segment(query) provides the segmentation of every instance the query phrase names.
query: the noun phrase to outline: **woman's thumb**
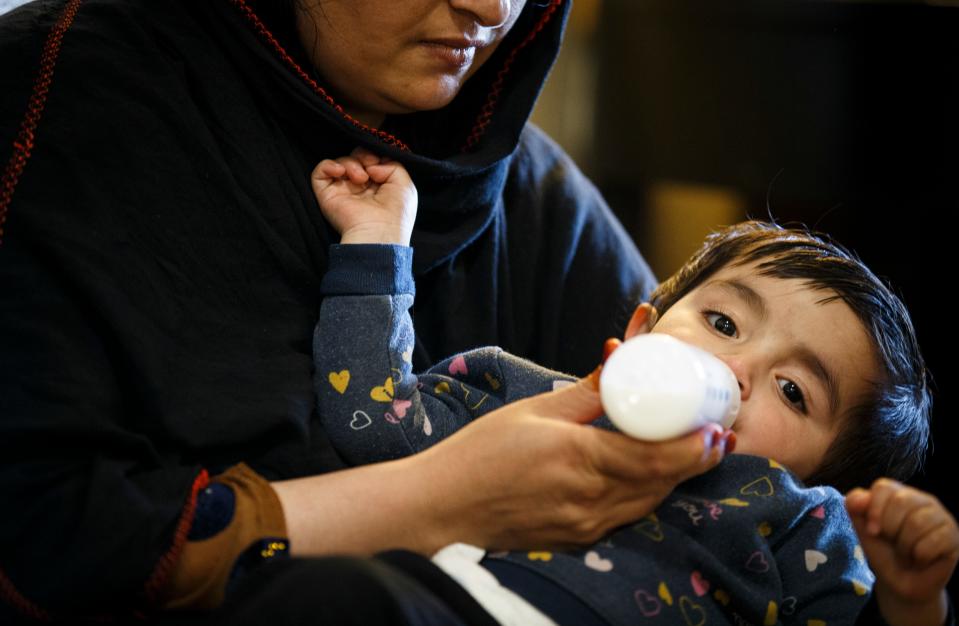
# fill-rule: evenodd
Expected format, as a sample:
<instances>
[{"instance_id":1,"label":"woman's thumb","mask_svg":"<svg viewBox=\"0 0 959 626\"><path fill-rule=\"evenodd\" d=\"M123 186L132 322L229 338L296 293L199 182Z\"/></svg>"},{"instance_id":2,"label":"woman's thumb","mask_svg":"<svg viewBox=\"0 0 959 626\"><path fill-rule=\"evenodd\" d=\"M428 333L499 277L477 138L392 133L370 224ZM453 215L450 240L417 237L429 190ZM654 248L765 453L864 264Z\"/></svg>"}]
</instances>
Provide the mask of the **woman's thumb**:
<instances>
[{"instance_id":1,"label":"woman's thumb","mask_svg":"<svg viewBox=\"0 0 959 626\"><path fill-rule=\"evenodd\" d=\"M577 423L588 423L593 421L603 413L599 392L599 376L601 366L585 377L555 390L528 399L531 410L544 417L554 418Z\"/></svg>"}]
</instances>

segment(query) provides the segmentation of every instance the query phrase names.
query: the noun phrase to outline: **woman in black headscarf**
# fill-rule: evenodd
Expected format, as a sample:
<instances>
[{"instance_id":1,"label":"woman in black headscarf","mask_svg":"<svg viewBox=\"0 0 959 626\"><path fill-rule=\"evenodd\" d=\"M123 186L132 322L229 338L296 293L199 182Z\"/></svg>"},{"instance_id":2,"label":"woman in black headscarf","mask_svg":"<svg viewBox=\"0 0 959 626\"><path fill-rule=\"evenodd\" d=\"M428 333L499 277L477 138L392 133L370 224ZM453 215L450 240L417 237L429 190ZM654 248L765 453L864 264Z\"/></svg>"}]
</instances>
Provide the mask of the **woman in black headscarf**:
<instances>
[{"instance_id":1,"label":"woman in black headscarf","mask_svg":"<svg viewBox=\"0 0 959 626\"><path fill-rule=\"evenodd\" d=\"M592 381L498 411L415 458L347 470L317 423L311 384L311 339L329 245L338 239L315 205L308 175L317 162L361 146L406 164L421 194L414 235L418 340L412 359L417 368L469 347L495 344L549 366L582 376L598 362L603 338L620 334L628 313L654 284L647 267L598 194L559 148L526 120L558 48L569 3L562 0L365 0L282 3L249 0L171 1L68 0L32 3L0 19L0 144L6 151L0 188L0 612L33 619L124 614L161 608L210 609L232 624L270 614L368 622L457 613L482 622L486 615L420 556L454 540L505 548L589 541L607 529L649 512L677 482L712 465L700 434L657 447L581 426L600 412ZM287 558L339 553L369 555L390 547L413 550L375 559Z\"/></svg>"}]
</instances>

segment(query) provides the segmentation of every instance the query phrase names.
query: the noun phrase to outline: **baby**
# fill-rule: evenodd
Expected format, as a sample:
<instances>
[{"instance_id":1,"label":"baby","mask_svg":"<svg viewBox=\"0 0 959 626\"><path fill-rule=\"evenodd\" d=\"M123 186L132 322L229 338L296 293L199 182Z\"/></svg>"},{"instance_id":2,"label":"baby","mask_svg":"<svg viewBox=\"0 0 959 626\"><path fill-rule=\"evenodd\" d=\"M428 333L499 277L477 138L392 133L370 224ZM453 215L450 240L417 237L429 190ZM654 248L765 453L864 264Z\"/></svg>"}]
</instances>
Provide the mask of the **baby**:
<instances>
[{"instance_id":1,"label":"baby","mask_svg":"<svg viewBox=\"0 0 959 626\"><path fill-rule=\"evenodd\" d=\"M918 467L927 445L929 400L923 366L907 312L897 298L858 260L836 245L805 232L750 221L712 234L686 265L637 308L626 329L626 338L645 332L666 333L711 352L728 364L738 378L743 403L732 435L724 435L718 447L738 450L712 471L679 485L654 513L583 550L491 554L460 544L443 550L433 559L457 580L502 624L633 624L646 619L692 624L854 623L874 588L884 617L893 624L943 624L948 604L944 589L959 556L959 530L954 519L933 497L879 476L907 479ZM418 376L411 371L415 336L409 314L414 292L409 242L416 211L416 190L402 166L359 151L351 156L319 163L311 180L323 214L341 234L341 245L333 247L315 339L316 385L320 418L335 447L349 463L364 464L416 453L501 405L570 383L572 377L546 369L495 348L482 348L448 358ZM838 491L872 483L871 489L853 489L845 501ZM868 556L878 580L865 564ZM596 425L612 428L603 417Z\"/></svg>"}]
</instances>

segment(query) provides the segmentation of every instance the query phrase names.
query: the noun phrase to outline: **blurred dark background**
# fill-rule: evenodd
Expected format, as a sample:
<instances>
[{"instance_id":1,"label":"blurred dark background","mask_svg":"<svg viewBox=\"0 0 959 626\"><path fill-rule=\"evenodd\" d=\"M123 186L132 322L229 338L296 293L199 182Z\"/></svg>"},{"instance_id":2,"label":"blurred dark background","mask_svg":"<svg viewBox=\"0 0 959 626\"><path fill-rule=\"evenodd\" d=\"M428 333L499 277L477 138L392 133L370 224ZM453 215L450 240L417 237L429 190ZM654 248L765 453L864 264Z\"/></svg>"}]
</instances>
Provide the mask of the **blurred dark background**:
<instances>
[{"instance_id":1,"label":"blurred dark background","mask_svg":"<svg viewBox=\"0 0 959 626\"><path fill-rule=\"evenodd\" d=\"M660 277L670 275L713 227L750 217L775 217L781 224L801 223L832 234L893 285L911 311L934 384L934 449L925 473L911 482L936 493L956 515L959 511L954 442L959 411L953 377L956 349L955 260L959 245L951 225L959 203L955 183L959 174L959 2L943 3L814 0L722 0L576 0L565 49L534 118L569 151L604 194Z\"/></svg>"}]
</instances>

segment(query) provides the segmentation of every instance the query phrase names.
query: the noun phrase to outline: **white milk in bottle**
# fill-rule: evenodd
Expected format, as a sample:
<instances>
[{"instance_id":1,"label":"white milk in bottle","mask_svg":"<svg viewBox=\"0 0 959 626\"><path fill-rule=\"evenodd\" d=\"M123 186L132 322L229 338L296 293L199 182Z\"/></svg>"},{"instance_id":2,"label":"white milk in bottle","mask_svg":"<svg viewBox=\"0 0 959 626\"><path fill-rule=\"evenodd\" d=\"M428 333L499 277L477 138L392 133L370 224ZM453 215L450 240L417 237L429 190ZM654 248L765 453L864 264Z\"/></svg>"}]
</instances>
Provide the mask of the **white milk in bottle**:
<instances>
[{"instance_id":1,"label":"white milk in bottle","mask_svg":"<svg viewBox=\"0 0 959 626\"><path fill-rule=\"evenodd\" d=\"M714 421L727 429L735 420L740 407L740 393L737 379L727 365L712 354L665 334L651 333L632 337L614 351L605 364L600 377L600 393L604 410L614 425L623 432L639 439L657 441L678 437Z\"/></svg>"}]
</instances>

